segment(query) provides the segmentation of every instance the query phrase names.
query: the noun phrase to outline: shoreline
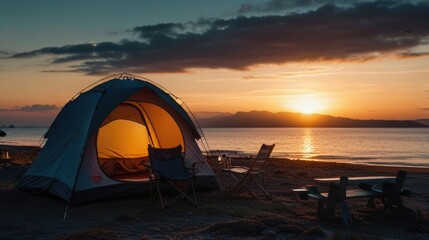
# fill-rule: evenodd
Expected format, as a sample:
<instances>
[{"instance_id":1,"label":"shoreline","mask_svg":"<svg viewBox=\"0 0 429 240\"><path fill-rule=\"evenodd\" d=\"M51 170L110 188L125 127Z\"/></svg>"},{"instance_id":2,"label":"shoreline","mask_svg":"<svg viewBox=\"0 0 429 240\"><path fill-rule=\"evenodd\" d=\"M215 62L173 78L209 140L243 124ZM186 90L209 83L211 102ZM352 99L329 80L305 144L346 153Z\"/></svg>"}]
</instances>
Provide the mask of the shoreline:
<instances>
[{"instance_id":1,"label":"shoreline","mask_svg":"<svg viewBox=\"0 0 429 240\"><path fill-rule=\"evenodd\" d=\"M423 172L429 172L429 166L405 165L383 164L355 162L349 160L337 161L330 159L319 159L315 158L311 159L291 158L284 156L277 156L273 153L271 158L276 159L281 159L293 161L316 162L334 163L343 164L358 165L360 166L379 167L396 168L394 169L402 168L411 169L409 170L418 169L422 169ZM236 159L249 159L252 157L256 156L257 153L250 154L237 150L210 150L212 157L216 157L221 154L226 153L229 158Z\"/></svg>"},{"instance_id":2,"label":"shoreline","mask_svg":"<svg viewBox=\"0 0 429 240\"><path fill-rule=\"evenodd\" d=\"M357 166L368 167L379 170L385 168L391 169L397 171L404 168L412 172L429 173L429 167L422 166L392 165L375 164L367 163L354 163L349 161L345 162L337 161L312 159L308 160L304 159L295 159L284 157L274 157L271 159L281 160L306 162L340 164L350 165ZM24 152L38 152L43 148L38 146L10 145L0 144L0 150L7 150L12 156L17 153ZM235 153L229 156L234 159L248 159L253 155L245 154L241 155L237 153L240 151L232 150L226 151L220 150L211 150L212 157L218 157L213 153L218 153L219 155L222 153Z\"/></svg>"}]
</instances>

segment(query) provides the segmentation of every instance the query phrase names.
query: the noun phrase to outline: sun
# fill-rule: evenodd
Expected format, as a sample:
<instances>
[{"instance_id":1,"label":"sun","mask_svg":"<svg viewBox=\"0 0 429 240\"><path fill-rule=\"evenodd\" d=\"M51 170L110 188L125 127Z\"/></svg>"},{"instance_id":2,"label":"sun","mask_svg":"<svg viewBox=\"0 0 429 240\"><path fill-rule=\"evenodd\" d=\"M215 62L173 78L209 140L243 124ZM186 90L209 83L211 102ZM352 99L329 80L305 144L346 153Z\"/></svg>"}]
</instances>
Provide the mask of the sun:
<instances>
[{"instance_id":1,"label":"sun","mask_svg":"<svg viewBox=\"0 0 429 240\"><path fill-rule=\"evenodd\" d=\"M324 109L324 105L323 100L314 95L302 95L300 96L299 96L291 102L291 105L294 110L295 111L306 114L310 114L317 113Z\"/></svg>"}]
</instances>

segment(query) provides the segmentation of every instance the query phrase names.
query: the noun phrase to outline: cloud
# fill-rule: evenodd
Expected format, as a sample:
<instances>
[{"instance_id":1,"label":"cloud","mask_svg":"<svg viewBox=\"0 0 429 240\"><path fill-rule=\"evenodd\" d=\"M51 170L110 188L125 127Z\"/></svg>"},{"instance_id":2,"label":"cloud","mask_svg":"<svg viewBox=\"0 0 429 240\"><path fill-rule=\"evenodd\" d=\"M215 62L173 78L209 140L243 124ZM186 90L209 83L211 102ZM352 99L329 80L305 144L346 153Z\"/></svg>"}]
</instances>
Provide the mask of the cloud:
<instances>
[{"instance_id":1,"label":"cloud","mask_svg":"<svg viewBox=\"0 0 429 240\"><path fill-rule=\"evenodd\" d=\"M41 56L50 56L50 64L68 63L71 71L89 74L103 74L122 71L145 73L183 72L193 68L223 68L241 70L260 64L280 64L296 62L335 61L370 61L391 54L400 57L414 57L427 54L414 51L416 48L429 44L429 4L425 3L414 4L408 3L398 4L392 1L375 1L344 7L326 5L311 11L284 15L249 17L243 16L231 19L202 19L195 22L183 23L168 23L139 26L129 30L138 37L134 40L125 39L119 42L86 43L59 47L49 47L14 54L9 58L27 58ZM404 32L404 27L414 28L412 33ZM308 1L292 1L296 3Z\"/></svg>"},{"instance_id":2,"label":"cloud","mask_svg":"<svg viewBox=\"0 0 429 240\"><path fill-rule=\"evenodd\" d=\"M401 57L406 58L417 57L428 56L429 54L429 52L405 52L403 53L402 53L397 54Z\"/></svg>"},{"instance_id":3,"label":"cloud","mask_svg":"<svg viewBox=\"0 0 429 240\"><path fill-rule=\"evenodd\" d=\"M311 9L316 9L324 5L328 4L345 7L349 7L359 3L364 3L373 2L373 0L329 0L325 1L315 0L270 0L265 2L256 4L249 3L245 3L241 5L238 11L239 14L258 13L269 13L287 11L292 11L301 10L303 11ZM396 0L394 4L400 4L406 2L406 0Z\"/></svg>"},{"instance_id":4,"label":"cloud","mask_svg":"<svg viewBox=\"0 0 429 240\"><path fill-rule=\"evenodd\" d=\"M332 0L328 1L312 0L271 0L266 2L257 4L245 3L241 5L238 11L239 14L256 13L277 12L285 10L294 10L298 8L319 7L325 4L333 4L347 3L349 4L359 2L356 0Z\"/></svg>"},{"instance_id":5,"label":"cloud","mask_svg":"<svg viewBox=\"0 0 429 240\"><path fill-rule=\"evenodd\" d=\"M423 108L420 110L429 111L429 108Z\"/></svg>"},{"instance_id":6,"label":"cloud","mask_svg":"<svg viewBox=\"0 0 429 240\"><path fill-rule=\"evenodd\" d=\"M57 110L60 109L55 105L47 105L36 104L32 105L27 105L20 107L16 107L12 109L4 109L0 108L0 111L7 112L17 111L28 112L45 112Z\"/></svg>"}]
</instances>

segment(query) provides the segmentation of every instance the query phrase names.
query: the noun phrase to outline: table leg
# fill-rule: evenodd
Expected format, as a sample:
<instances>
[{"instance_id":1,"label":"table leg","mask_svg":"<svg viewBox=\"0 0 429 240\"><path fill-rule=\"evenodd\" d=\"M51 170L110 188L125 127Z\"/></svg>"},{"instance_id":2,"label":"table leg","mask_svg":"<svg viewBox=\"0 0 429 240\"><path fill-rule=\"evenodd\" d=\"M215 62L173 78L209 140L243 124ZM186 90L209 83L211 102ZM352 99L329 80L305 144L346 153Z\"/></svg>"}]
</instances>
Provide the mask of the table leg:
<instances>
[{"instance_id":1,"label":"table leg","mask_svg":"<svg viewBox=\"0 0 429 240\"><path fill-rule=\"evenodd\" d=\"M385 208L390 210L392 213L396 214L402 218L407 219L415 220L419 220L419 216L418 213L414 210L407 207L403 204L402 198L400 195L400 190L396 189L395 185L393 184L384 184L383 188L384 202L383 200L384 206Z\"/></svg>"},{"instance_id":2,"label":"table leg","mask_svg":"<svg viewBox=\"0 0 429 240\"><path fill-rule=\"evenodd\" d=\"M348 182L348 177L346 176L340 176L340 181L338 185L337 196L338 194L338 204L341 212L341 216L344 223L348 226L354 225L353 224L353 219L351 213L350 213L348 205L346 201L346 189Z\"/></svg>"},{"instance_id":3,"label":"table leg","mask_svg":"<svg viewBox=\"0 0 429 240\"><path fill-rule=\"evenodd\" d=\"M353 218L351 214L350 213L349 208L346 202L344 201L340 203L339 202L339 206L341 211L341 216L344 223L348 226L354 225L353 224Z\"/></svg>"},{"instance_id":4,"label":"table leg","mask_svg":"<svg viewBox=\"0 0 429 240\"><path fill-rule=\"evenodd\" d=\"M318 216L325 219L329 219L329 220L333 219L336 205L338 197L338 187L336 184L332 183L333 184L330 184L328 196L326 200L326 203L321 201L319 201L318 208Z\"/></svg>"},{"instance_id":5,"label":"table leg","mask_svg":"<svg viewBox=\"0 0 429 240\"><path fill-rule=\"evenodd\" d=\"M318 212L319 216L324 217L322 218L332 219L334 215L337 203L341 212L341 216L343 221L347 226L351 226L353 223L353 219L346 201L346 188L348 180L348 177L341 175L339 184L331 183L329 189L328 197L327 198L326 205L322 205L319 201Z\"/></svg>"}]
</instances>

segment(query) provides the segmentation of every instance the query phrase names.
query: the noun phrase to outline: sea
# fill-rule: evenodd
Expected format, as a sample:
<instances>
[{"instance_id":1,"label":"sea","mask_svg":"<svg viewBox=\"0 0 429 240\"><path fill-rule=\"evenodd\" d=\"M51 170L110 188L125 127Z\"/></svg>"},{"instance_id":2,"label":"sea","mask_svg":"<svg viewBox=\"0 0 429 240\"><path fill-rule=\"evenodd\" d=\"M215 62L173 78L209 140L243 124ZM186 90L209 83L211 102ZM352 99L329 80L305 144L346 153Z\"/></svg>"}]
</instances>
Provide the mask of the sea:
<instances>
[{"instance_id":1,"label":"sea","mask_svg":"<svg viewBox=\"0 0 429 240\"><path fill-rule=\"evenodd\" d=\"M216 154L225 153L230 155L249 156L256 155L262 143L271 144L276 143L272 156L279 158L340 162L360 164L413 167L422 167L429 168L429 128L203 128L204 137L211 151ZM3 128L8 136L0 138L0 144L30 146L43 146L43 136L48 128Z\"/></svg>"}]
</instances>

